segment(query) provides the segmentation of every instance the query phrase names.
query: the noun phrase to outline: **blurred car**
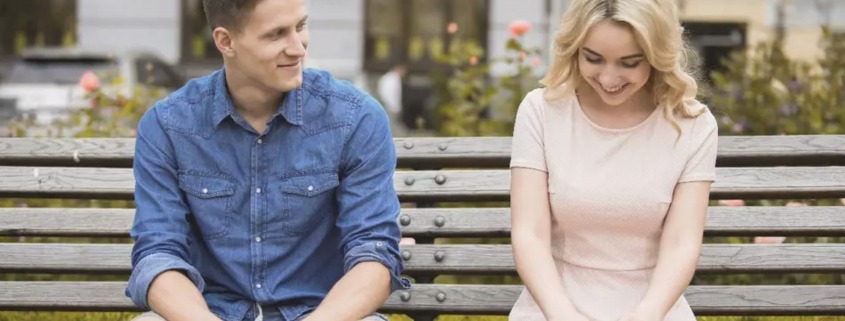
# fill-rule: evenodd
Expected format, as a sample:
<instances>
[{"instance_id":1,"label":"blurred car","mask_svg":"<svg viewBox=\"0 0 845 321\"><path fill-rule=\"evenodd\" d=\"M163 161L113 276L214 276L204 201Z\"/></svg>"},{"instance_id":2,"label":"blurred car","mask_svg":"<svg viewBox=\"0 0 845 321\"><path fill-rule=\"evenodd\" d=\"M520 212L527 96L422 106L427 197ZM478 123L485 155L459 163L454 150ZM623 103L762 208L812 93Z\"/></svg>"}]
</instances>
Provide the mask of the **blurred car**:
<instances>
[{"instance_id":1,"label":"blurred car","mask_svg":"<svg viewBox=\"0 0 845 321\"><path fill-rule=\"evenodd\" d=\"M18 60L13 63L0 84L0 126L11 118L26 117L33 117L38 125L48 125L71 109L87 106L88 102L85 98L86 92L79 84L81 78L85 73L91 71L99 77L100 88L107 92L118 92L128 93L137 85L151 88L156 87L171 91L183 85L185 80L169 65L152 53L138 51L114 52L73 48L39 48L25 51ZM120 78L120 85L114 85L114 80Z\"/></svg>"}]
</instances>

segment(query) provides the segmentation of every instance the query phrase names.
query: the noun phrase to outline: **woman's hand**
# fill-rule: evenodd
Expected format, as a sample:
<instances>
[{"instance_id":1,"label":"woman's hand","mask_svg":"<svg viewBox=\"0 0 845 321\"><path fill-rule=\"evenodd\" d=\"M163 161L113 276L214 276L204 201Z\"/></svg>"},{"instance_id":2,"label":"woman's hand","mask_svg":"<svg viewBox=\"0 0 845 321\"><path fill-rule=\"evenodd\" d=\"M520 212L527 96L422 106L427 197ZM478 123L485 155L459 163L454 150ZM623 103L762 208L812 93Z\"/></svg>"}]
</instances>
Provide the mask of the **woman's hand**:
<instances>
[{"instance_id":1,"label":"woman's hand","mask_svg":"<svg viewBox=\"0 0 845 321\"><path fill-rule=\"evenodd\" d=\"M626 315L619 319L619 321L661 321L665 318L656 313L643 310L637 310Z\"/></svg>"}]
</instances>

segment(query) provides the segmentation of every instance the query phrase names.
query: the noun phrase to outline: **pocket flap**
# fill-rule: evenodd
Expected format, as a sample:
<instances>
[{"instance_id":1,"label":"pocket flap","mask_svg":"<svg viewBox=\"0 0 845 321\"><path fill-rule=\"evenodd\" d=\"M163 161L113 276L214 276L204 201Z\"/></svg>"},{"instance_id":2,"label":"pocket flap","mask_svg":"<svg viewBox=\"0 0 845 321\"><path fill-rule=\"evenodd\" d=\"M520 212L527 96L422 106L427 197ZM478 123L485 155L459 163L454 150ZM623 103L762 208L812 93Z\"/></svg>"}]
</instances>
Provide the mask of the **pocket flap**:
<instances>
[{"instance_id":1,"label":"pocket flap","mask_svg":"<svg viewBox=\"0 0 845 321\"><path fill-rule=\"evenodd\" d=\"M190 194L200 198L210 198L233 195L234 193L235 184L231 181L225 178L183 173L179 175L179 188Z\"/></svg>"},{"instance_id":2,"label":"pocket flap","mask_svg":"<svg viewBox=\"0 0 845 321\"><path fill-rule=\"evenodd\" d=\"M288 193L305 196L313 196L335 188L339 185L339 179L337 173L332 172L330 173L323 173L311 175L300 176L288 178L282 185L282 191Z\"/></svg>"}]
</instances>

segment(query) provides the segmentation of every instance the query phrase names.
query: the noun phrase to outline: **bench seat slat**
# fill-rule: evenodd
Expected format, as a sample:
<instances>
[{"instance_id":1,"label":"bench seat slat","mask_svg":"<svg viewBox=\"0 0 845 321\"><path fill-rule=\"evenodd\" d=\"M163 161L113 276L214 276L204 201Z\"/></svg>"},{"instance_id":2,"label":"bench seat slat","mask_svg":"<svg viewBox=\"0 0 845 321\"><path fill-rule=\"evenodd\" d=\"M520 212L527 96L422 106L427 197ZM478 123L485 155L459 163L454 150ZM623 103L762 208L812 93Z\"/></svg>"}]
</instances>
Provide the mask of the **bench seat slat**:
<instances>
[{"instance_id":1,"label":"bench seat slat","mask_svg":"<svg viewBox=\"0 0 845 321\"><path fill-rule=\"evenodd\" d=\"M721 166L794 166L845 165L845 135L791 135L787 136L720 136L717 163ZM92 138L70 139L42 138L1 138L0 143L0 166L74 166L97 167L131 167L134 150L135 138ZM396 137L394 141L399 166L414 168L480 167L507 167L511 150L511 137Z\"/></svg>"},{"instance_id":2,"label":"bench seat slat","mask_svg":"<svg viewBox=\"0 0 845 321\"><path fill-rule=\"evenodd\" d=\"M845 315L845 285L811 285L777 286L754 285L750 286L691 286L684 294L697 315ZM124 293L125 282L0 282L0 310L69 311L138 311ZM403 291L394 292L381 310L387 313L410 313L415 312L447 314L481 314L502 315L507 314L523 287L516 285L462 285L418 284L408 291L411 298L406 302L400 298ZM443 293L446 297L442 303L437 300L437 293Z\"/></svg>"},{"instance_id":3,"label":"bench seat slat","mask_svg":"<svg viewBox=\"0 0 845 321\"><path fill-rule=\"evenodd\" d=\"M760 245L706 244L703 248L697 272L704 273L841 273L845 270L845 244L798 244ZM0 272L33 273L103 273L128 274L130 269L129 259L131 244L73 244L51 243L0 243ZM406 272L411 275L432 274L514 274L515 270L510 245L403 245L401 249L405 258ZM439 255L442 261L436 260Z\"/></svg>"},{"instance_id":4,"label":"bench seat slat","mask_svg":"<svg viewBox=\"0 0 845 321\"><path fill-rule=\"evenodd\" d=\"M705 231L706 236L845 236L845 207L839 206L792 207L729 207L718 206L709 208ZM82 237L127 237L134 217L134 209L70 208L0 208L0 236L59 236ZM510 237L510 210L505 208L407 208L403 209L399 221L409 223L401 226L404 237ZM441 219L443 223L440 227L434 223Z\"/></svg>"},{"instance_id":5,"label":"bench seat slat","mask_svg":"<svg viewBox=\"0 0 845 321\"><path fill-rule=\"evenodd\" d=\"M778 168L717 168L717 179L712 188L711 199L804 198L834 198L845 197L845 167L782 167ZM133 199L134 179L131 169L99 168L50 168L28 167L0 167L0 197L40 197L118 199ZM394 177L394 185L401 200L407 202L482 201L509 201L510 174L508 170L455 170L451 171L397 171Z\"/></svg>"}]
</instances>

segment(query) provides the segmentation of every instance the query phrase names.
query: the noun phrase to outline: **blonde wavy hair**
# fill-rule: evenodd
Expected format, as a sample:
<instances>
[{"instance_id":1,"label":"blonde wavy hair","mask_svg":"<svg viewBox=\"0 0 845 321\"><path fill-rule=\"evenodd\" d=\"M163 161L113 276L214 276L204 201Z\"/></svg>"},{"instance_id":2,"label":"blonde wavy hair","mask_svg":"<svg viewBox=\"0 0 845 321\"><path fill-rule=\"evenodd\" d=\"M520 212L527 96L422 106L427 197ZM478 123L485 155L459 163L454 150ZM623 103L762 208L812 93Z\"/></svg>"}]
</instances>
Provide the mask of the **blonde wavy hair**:
<instances>
[{"instance_id":1,"label":"blonde wavy hair","mask_svg":"<svg viewBox=\"0 0 845 321\"><path fill-rule=\"evenodd\" d=\"M683 36L683 29L678 18L678 11L674 0L573 0L563 16L550 51L552 55L550 68L540 83L546 87L544 96L548 101L556 100L572 94L583 82L583 77L580 73L578 55L588 30L598 22L609 20L625 24L630 27L646 58L652 67L652 72L648 83L657 106L663 106L665 116L680 134L680 129L676 117L693 118L704 112L704 108L692 109L697 103L698 86L689 66L692 57Z\"/></svg>"}]
</instances>

